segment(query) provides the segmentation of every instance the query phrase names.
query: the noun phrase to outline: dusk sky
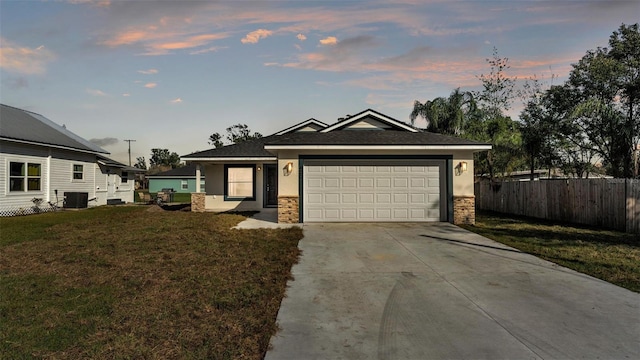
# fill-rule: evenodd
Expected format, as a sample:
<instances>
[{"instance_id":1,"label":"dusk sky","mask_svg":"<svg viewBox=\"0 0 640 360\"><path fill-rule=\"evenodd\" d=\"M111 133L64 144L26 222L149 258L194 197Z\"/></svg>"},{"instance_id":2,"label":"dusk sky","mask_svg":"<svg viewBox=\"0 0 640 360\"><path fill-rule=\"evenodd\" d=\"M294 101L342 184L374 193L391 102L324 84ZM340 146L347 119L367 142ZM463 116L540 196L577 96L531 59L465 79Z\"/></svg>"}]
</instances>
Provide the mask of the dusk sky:
<instances>
[{"instance_id":1,"label":"dusk sky","mask_svg":"<svg viewBox=\"0 0 640 360\"><path fill-rule=\"evenodd\" d=\"M438 1L422 0L314 1L130 1L103 0L13 1L0 0L0 103L37 112L85 138L94 139L117 160L128 163L126 139L132 139L132 159L142 155L148 160L151 148L166 148L181 155L210 148L208 136L241 122L266 136L312 117L331 125L340 117L370 108L407 123L415 99L422 101L448 95L456 86L466 90L479 90L478 75L489 72L488 59L495 45L501 57L508 57L511 68L506 74L521 80L535 75L549 80L555 74L554 85L565 81L572 66L590 49L607 45L608 37L623 23L632 24L640 21L640 1ZM512 116L516 119L520 103L516 99Z\"/></svg>"}]
</instances>

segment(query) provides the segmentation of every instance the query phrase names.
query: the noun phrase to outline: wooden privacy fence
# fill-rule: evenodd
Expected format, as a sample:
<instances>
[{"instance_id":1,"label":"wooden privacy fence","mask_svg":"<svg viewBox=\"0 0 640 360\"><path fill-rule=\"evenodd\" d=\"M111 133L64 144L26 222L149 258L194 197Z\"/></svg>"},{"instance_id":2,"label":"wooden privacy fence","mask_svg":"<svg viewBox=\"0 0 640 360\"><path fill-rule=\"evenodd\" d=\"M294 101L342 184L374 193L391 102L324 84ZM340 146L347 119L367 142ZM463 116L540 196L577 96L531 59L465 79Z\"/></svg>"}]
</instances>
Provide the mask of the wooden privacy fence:
<instances>
[{"instance_id":1,"label":"wooden privacy fence","mask_svg":"<svg viewBox=\"0 0 640 360\"><path fill-rule=\"evenodd\" d=\"M475 184L476 205L477 209L574 223L585 224L640 234L640 180L628 179L555 179L553 180L525 181L516 181L493 183L486 181Z\"/></svg>"}]
</instances>

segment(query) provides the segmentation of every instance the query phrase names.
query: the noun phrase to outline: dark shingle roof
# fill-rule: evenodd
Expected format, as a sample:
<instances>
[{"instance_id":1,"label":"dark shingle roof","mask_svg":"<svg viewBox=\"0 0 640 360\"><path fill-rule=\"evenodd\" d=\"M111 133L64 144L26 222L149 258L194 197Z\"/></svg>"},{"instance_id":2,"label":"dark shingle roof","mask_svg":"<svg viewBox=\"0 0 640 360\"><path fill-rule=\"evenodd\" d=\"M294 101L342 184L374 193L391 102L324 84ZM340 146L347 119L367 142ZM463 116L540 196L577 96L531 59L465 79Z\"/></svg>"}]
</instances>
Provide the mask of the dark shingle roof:
<instances>
[{"instance_id":1,"label":"dark shingle roof","mask_svg":"<svg viewBox=\"0 0 640 360\"><path fill-rule=\"evenodd\" d=\"M147 177L195 177L196 165L189 165L177 168L166 171L151 175L147 175Z\"/></svg>"},{"instance_id":2,"label":"dark shingle roof","mask_svg":"<svg viewBox=\"0 0 640 360\"><path fill-rule=\"evenodd\" d=\"M364 130L358 131L344 130L325 133L314 132L294 133L279 135L274 135L251 141L198 152L183 156L185 159L194 158L255 157L274 157L274 154L264 149L264 146L293 145L328 145L349 146L368 145L373 146L377 145L381 146L406 145L465 146L484 146L489 144L435 133L425 132L390 131Z\"/></svg>"},{"instance_id":3,"label":"dark shingle roof","mask_svg":"<svg viewBox=\"0 0 640 360\"><path fill-rule=\"evenodd\" d=\"M180 157L187 158L209 158L226 157L230 158L235 157L267 157L271 158L275 155L263 149L266 142L273 141L274 138L279 138L275 135L265 137L254 140L247 141L236 144L228 145L220 148L216 148L198 152L196 152Z\"/></svg>"},{"instance_id":4,"label":"dark shingle roof","mask_svg":"<svg viewBox=\"0 0 640 360\"><path fill-rule=\"evenodd\" d=\"M79 150L87 152L108 154L109 152L86 140L39 114L16 108L2 104L0 104L0 137L4 139L30 142L45 145L49 145Z\"/></svg>"},{"instance_id":5,"label":"dark shingle roof","mask_svg":"<svg viewBox=\"0 0 640 360\"><path fill-rule=\"evenodd\" d=\"M396 145L436 145L445 146L468 145L474 146L489 145L480 142L429 132L385 131L369 130L363 130L359 131L351 130L344 130L325 133L293 133L273 140L266 143L268 145L336 145L346 146L353 145L379 145L383 146Z\"/></svg>"}]
</instances>

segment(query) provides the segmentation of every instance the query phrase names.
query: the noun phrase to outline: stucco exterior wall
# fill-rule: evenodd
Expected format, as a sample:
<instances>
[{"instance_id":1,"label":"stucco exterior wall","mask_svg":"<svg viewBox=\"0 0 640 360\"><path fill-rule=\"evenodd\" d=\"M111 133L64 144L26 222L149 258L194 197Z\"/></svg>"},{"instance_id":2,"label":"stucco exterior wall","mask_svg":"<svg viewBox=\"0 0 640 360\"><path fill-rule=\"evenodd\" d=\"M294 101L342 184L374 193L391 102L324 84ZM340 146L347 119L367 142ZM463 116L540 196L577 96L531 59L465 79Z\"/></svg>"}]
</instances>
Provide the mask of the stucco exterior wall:
<instances>
[{"instance_id":1,"label":"stucco exterior wall","mask_svg":"<svg viewBox=\"0 0 640 360\"><path fill-rule=\"evenodd\" d=\"M288 176L280 176L278 189L279 191L279 196L289 196L298 195L299 183L299 161L298 159L300 155L343 155L346 157L350 155L394 155L398 156L407 155L427 155L431 156L444 155L453 155L453 167L451 175L453 182L453 196L468 196L474 194L473 151L453 151L449 153L445 153L433 151L413 152L409 153L405 151L371 151L367 152L359 151L303 151L299 152L291 151L281 151L279 154L278 167L281 172L289 161L293 163L293 173ZM462 160L467 163L467 171L458 173L456 168Z\"/></svg>"},{"instance_id":2,"label":"stucco exterior wall","mask_svg":"<svg viewBox=\"0 0 640 360\"><path fill-rule=\"evenodd\" d=\"M207 211L251 210L262 210L264 202L264 163L251 163L256 166L255 191L255 200L233 201L223 199L225 193L224 184L224 163L209 164L202 166L202 172L207 180L205 183L205 207ZM229 162L230 165L237 164L249 164L245 162Z\"/></svg>"}]
</instances>

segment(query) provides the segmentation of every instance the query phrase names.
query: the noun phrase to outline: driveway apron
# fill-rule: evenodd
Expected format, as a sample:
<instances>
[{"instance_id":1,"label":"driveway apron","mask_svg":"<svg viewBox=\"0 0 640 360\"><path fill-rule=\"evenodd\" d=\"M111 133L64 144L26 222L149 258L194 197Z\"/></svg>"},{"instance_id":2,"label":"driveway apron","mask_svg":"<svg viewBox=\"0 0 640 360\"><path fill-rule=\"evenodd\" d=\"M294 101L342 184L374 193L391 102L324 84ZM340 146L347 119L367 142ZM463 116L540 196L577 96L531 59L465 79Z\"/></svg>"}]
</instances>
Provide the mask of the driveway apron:
<instances>
[{"instance_id":1,"label":"driveway apron","mask_svg":"<svg viewBox=\"0 0 640 360\"><path fill-rule=\"evenodd\" d=\"M603 359L640 359L640 295L608 283L523 253L447 223L407 224L304 224L304 237L299 243L303 255L292 270L294 278L290 283L276 320L281 329L273 338L265 359Z\"/></svg>"}]
</instances>

